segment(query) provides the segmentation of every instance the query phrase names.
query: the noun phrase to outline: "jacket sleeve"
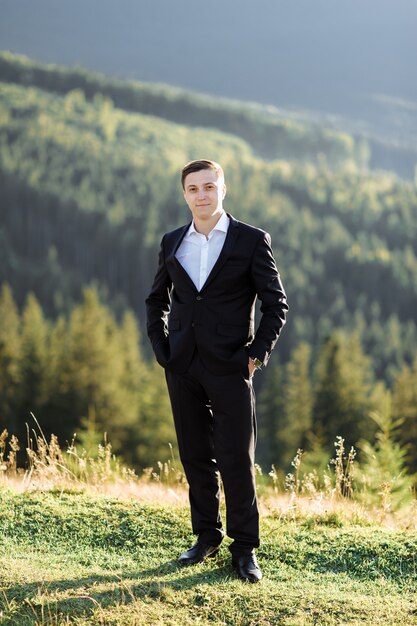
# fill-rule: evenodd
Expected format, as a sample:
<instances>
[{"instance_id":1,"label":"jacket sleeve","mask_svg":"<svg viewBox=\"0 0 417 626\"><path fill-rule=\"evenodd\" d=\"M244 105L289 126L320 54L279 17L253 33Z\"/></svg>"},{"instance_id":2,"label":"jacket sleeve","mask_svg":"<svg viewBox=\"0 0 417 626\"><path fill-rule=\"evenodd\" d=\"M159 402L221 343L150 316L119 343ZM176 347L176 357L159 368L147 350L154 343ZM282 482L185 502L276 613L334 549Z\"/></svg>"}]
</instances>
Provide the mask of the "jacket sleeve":
<instances>
[{"instance_id":1,"label":"jacket sleeve","mask_svg":"<svg viewBox=\"0 0 417 626\"><path fill-rule=\"evenodd\" d=\"M168 316L170 309L170 295L172 287L172 282L166 268L165 262L164 239L162 239L159 254L158 267L150 293L146 300L147 324L147 333L157 360L164 367L169 358L169 348L167 324Z\"/></svg>"},{"instance_id":2,"label":"jacket sleeve","mask_svg":"<svg viewBox=\"0 0 417 626\"><path fill-rule=\"evenodd\" d=\"M287 298L281 280L272 251L270 235L264 232L254 252L251 267L251 276L254 288L261 303L261 309L262 316L253 341L249 349L249 357L258 358L266 365L286 320L286 314L288 310Z\"/></svg>"}]
</instances>

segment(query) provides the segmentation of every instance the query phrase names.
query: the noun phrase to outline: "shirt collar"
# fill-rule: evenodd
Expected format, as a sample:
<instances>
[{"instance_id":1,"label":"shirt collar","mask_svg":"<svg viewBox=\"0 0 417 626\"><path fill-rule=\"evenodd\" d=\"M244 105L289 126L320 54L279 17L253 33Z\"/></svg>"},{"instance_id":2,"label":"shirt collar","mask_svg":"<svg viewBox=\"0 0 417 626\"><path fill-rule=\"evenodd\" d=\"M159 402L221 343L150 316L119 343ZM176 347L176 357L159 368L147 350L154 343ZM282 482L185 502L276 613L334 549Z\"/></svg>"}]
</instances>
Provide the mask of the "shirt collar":
<instances>
[{"instance_id":1,"label":"shirt collar","mask_svg":"<svg viewBox=\"0 0 417 626\"><path fill-rule=\"evenodd\" d=\"M226 212L223 210L221 216L211 232L216 230L221 231L227 233L228 228L229 224L229 218ZM195 229L194 220L193 220L187 232L186 236L188 237L194 233L198 235L201 234Z\"/></svg>"}]
</instances>

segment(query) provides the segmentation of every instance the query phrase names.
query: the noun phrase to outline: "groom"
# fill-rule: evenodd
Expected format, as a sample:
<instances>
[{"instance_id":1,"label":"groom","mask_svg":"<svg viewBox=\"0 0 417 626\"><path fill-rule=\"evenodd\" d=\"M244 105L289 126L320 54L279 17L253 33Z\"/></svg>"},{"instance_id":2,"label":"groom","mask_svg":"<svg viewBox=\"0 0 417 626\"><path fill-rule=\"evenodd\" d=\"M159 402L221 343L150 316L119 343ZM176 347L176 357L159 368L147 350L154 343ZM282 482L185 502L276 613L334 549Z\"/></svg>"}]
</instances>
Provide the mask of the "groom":
<instances>
[{"instance_id":1,"label":"groom","mask_svg":"<svg viewBox=\"0 0 417 626\"><path fill-rule=\"evenodd\" d=\"M152 288L147 300L147 331L157 360L165 370L181 459L188 482L193 533L197 535L197 542L178 559L182 565L192 565L217 554L224 535L219 509L221 476L225 494L227 535L234 540L230 546L233 565L241 579L256 583L262 576L254 551L259 545L259 517L255 486L254 453L256 437L255 398L252 383L253 372L266 364L283 326L288 308L285 294L272 252L269 235L264 231L239 221L224 211L223 203L226 193L224 173L218 162L197 159L184 166L181 179L185 199L193 218L190 223L166 234L162 239L158 267ZM260 299L262 315L255 333L254 308L256 298Z\"/></svg>"}]
</instances>

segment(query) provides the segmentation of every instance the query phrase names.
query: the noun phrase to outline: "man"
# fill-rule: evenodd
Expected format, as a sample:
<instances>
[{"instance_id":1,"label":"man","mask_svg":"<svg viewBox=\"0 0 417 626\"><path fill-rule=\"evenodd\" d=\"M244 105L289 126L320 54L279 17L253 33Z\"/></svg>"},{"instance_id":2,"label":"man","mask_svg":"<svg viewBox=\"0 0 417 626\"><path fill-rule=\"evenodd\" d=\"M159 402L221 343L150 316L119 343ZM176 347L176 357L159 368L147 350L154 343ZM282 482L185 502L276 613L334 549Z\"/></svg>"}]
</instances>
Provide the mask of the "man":
<instances>
[{"instance_id":1,"label":"man","mask_svg":"<svg viewBox=\"0 0 417 626\"><path fill-rule=\"evenodd\" d=\"M182 464L188 481L193 533L198 536L197 542L178 559L182 565L192 565L217 554L224 535L219 509L220 491L219 474L223 483L226 505L227 534L234 540L230 546L233 565L242 579L256 583L262 576L254 551L259 545L259 518L256 495L254 464L254 452L256 435L255 406L252 378L255 370L266 364L283 326L288 306L270 245L270 236L263 231L239 221L224 211L223 205L226 189L223 170L218 163L207 159L189 162L182 170L182 183L185 200L192 212L192 222L165 235L162 240L157 271L150 294L147 299L147 330L157 360L165 370ZM254 333L254 305L257 296L260 300L262 317Z\"/></svg>"}]
</instances>

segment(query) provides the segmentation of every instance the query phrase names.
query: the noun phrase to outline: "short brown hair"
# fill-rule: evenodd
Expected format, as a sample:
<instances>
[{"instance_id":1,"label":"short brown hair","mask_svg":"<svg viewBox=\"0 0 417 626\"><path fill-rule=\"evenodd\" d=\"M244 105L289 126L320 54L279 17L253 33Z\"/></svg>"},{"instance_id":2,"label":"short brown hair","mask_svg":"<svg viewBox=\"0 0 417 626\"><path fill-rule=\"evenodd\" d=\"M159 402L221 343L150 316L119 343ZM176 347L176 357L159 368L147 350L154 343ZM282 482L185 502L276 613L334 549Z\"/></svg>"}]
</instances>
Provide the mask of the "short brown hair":
<instances>
[{"instance_id":1,"label":"short brown hair","mask_svg":"<svg viewBox=\"0 0 417 626\"><path fill-rule=\"evenodd\" d=\"M185 179L188 174L207 169L211 169L216 172L217 176L224 178L224 172L220 164L211 160L201 159L191 161L184 166L182 170L181 177L181 183L184 190L185 188Z\"/></svg>"}]
</instances>

